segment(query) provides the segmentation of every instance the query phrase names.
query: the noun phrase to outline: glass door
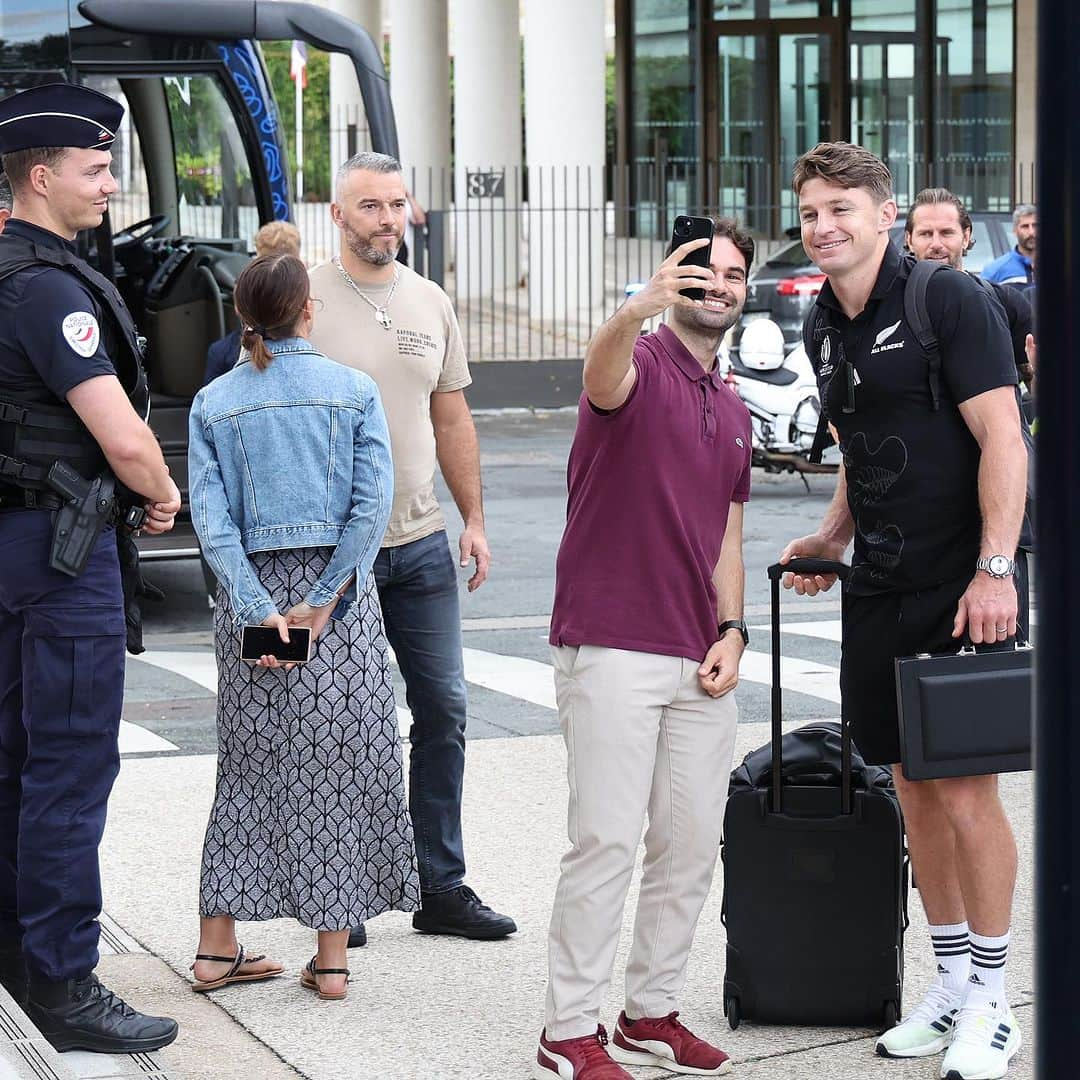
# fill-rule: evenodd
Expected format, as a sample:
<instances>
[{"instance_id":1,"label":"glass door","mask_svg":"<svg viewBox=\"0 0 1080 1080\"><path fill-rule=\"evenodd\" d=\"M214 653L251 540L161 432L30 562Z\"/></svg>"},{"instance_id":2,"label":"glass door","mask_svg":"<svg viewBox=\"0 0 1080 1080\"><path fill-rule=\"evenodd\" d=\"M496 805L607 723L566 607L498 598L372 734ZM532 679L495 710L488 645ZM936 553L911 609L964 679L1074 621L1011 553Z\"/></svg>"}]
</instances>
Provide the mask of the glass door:
<instances>
[{"instance_id":1,"label":"glass door","mask_svg":"<svg viewBox=\"0 0 1080 1080\"><path fill-rule=\"evenodd\" d=\"M839 19L713 22L706 59L705 114L705 203L710 209L737 217L756 232L775 236L798 223L790 183L795 158L818 142L840 135L841 117Z\"/></svg>"},{"instance_id":2,"label":"glass door","mask_svg":"<svg viewBox=\"0 0 1080 1080\"><path fill-rule=\"evenodd\" d=\"M751 228L760 231L768 228L772 185L771 87L768 78L768 40L766 35L723 35L717 37L713 56L715 63L715 107L707 129L715 141L707 160L705 202L722 214L735 216Z\"/></svg>"}]
</instances>

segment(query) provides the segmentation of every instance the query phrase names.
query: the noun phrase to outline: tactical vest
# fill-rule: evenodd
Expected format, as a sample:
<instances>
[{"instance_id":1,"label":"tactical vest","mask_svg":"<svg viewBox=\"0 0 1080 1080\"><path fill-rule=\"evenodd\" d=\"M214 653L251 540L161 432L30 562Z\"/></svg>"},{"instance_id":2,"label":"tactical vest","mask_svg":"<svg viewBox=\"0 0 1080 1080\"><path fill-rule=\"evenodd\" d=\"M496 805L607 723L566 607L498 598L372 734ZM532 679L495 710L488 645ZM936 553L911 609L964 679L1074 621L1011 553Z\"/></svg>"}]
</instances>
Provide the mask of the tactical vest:
<instances>
[{"instance_id":1,"label":"tactical vest","mask_svg":"<svg viewBox=\"0 0 1080 1080\"><path fill-rule=\"evenodd\" d=\"M14 395L0 391L0 484L40 490L46 487L45 476L53 462L64 461L86 479L97 475L107 467L102 450L70 405L53 406L18 400ZM0 281L23 269L44 265L75 275L96 300L113 333L118 355L111 357L123 389L138 414L145 419L149 416L149 392L142 364L142 352L135 324L114 284L68 250L45 246L10 233L0 234Z\"/></svg>"}]
</instances>

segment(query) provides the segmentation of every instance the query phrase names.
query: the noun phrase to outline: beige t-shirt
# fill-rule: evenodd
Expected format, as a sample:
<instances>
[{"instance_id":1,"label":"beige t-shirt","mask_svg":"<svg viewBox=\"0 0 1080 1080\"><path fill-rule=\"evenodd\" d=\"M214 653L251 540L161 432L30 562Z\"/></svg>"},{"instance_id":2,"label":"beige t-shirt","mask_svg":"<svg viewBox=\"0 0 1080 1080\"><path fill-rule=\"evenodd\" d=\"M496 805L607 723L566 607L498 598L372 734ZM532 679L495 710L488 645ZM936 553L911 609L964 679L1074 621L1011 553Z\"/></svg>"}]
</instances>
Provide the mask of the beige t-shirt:
<instances>
[{"instance_id":1,"label":"beige t-shirt","mask_svg":"<svg viewBox=\"0 0 1080 1080\"><path fill-rule=\"evenodd\" d=\"M329 358L367 373L378 385L390 431L395 477L395 489L392 512L382 547L394 547L417 540L446 527L434 491L436 444L430 412L431 394L467 388L471 381L459 326L449 297L438 286L399 263L399 282L388 307L393 326L387 331L376 320L374 310L352 290L335 265L328 262L310 271L312 295L323 301L308 339ZM358 285L376 304L384 304L389 287L369 287L359 280Z\"/></svg>"}]
</instances>

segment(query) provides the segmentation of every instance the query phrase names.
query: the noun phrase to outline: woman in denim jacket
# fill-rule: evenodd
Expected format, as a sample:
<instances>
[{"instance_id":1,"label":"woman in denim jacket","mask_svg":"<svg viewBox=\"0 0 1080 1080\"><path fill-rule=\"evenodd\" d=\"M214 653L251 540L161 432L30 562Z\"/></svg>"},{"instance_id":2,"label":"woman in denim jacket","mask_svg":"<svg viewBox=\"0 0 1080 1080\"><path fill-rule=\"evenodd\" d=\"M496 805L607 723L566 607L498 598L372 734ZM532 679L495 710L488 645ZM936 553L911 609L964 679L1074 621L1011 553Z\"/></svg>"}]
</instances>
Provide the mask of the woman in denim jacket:
<instances>
[{"instance_id":1,"label":"woman in denim jacket","mask_svg":"<svg viewBox=\"0 0 1080 1080\"><path fill-rule=\"evenodd\" d=\"M405 805L398 726L377 597L370 571L390 513L393 475L387 426L376 386L368 376L323 357L304 340L314 320L308 275L299 258L271 254L252 261L237 279L233 300L245 325L240 362L197 394L190 413L190 506L204 555L219 579L214 631L218 669L218 767L216 795L204 843L200 896L201 934L194 971L196 991L278 975L283 967L261 956L246 956L235 938L235 923L291 916L318 932L318 951L301 974L302 984L327 999L345 997L348 929L385 910L415 910L419 899L411 828ZM241 627L259 623L276 628L285 642L291 627L310 627L313 651L307 664L282 664L268 654L253 665L240 661Z\"/></svg>"}]
</instances>

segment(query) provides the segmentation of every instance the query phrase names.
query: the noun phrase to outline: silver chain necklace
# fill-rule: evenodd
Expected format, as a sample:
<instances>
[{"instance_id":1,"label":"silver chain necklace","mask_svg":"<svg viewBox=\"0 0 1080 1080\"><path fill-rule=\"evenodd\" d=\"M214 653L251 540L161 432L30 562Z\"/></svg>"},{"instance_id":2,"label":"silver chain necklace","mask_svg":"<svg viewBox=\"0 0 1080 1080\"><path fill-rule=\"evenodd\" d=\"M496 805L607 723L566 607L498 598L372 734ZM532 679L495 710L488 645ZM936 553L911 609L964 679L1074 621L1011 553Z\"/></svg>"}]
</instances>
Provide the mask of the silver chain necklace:
<instances>
[{"instance_id":1,"label":"silver chain necklace","mask_svg":"<svg viewBox=\"0 0 1080 1080\"><path fill-rule=\"evenodd\" d=\"M393 323L388 311L388 307L396 289L399 278L399 271L395 264L393 280L383 303L379 305L360 289L343 266L339 257L335 256L332 261L347 284L358 295L373 309L376 321L387 331L392 329Z\"/></svg>"}]
</instances>

